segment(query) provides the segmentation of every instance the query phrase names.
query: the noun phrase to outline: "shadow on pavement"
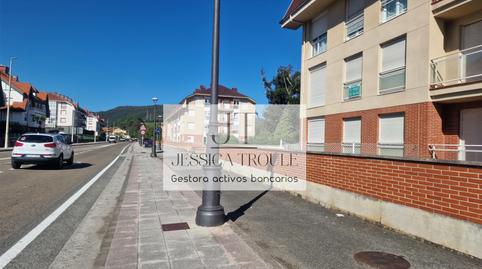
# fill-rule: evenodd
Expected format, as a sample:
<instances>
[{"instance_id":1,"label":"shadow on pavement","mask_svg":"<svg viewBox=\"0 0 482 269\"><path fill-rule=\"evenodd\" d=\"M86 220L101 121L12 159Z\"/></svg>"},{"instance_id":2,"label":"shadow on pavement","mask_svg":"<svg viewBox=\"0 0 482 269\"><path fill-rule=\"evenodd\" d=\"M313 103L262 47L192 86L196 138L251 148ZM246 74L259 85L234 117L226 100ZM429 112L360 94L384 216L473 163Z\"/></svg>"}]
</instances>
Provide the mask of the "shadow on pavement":
<instances>
[{"instance_id":1,"label":"shadow on pavement","mask_svg":"<svg viewBox=\"0 0 482 269\"><path fill-rule=\"evenodd\" d=\"M254 203L269 192L269 190L266 190L259 194L251 200L234 211L228 213L225 217L225 222L231 221L234 222L239 218L244 215L244 212L250 208Z\"/></svg>"},{"instance_id":2,"label":"shadow on pavement","mask_svg":"<svg viewBox=\"0 0 482 269\"><path fill-rule=\"evenodd\" d=\"M88 163L75 163L71 165L64 164L63 168L61 170L68 170L81 169L86 168L92 166L92 164ZM23 168L23 169L28 170L60 170L58 169L49 165L35 165L31 166Z\"/></svg>"}]
</instances>

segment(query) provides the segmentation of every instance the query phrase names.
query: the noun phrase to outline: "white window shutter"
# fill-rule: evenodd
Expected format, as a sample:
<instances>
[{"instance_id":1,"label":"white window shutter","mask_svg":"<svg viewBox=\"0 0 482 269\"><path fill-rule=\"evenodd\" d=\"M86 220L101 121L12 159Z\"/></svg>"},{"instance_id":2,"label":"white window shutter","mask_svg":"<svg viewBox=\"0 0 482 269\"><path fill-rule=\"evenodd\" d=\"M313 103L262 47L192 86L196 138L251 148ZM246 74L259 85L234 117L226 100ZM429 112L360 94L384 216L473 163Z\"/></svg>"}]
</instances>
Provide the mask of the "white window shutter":
<instances>
[{"instance_id":1,"label":"white window shutter","mask_svg":"<svg viewBox=\"0 0 482 269\"><path fill-rule=\"evenodd\" d=\"M313 20L311 24L311 29L310 34L311 40L312 40L327 32L327 20L325 15L323 15Z\"/></svg>"},{"instance_id":2,"label":"white window shutter","mask_svg":"<svg viewBox=\"0 0 482 269\"><path fill-rule=\"evenodd\" d=\"M390 43L382 46L382 72L391 70L405 66L405 56L406 40L402 39L395 42Z\"/></svg>"},{"instance_id":3,"label":"white window shutter","mask_svg":"<svg viewBox=\"0 0 482 269\"><path fill-rule=\"evenodd\" d=\"M325 119L317 119L315 120L309 120L308 123L308 140L307 138L308 143L324 143L325 129Z\"/></svg>"},{"instance_id":4,"label":"white window shutter","mask_svg":"<svg viewBox=\"0 0 482 269\"><path fill-rule=\"evenodd\" d=\"M404 144L404 115L389 115L387 116L381 116L379 119L379 143L384 144Z\"/></svg>"},{"instance_id":5,"label":"white window shutter","mask_svg":"<svg viewBox=\"0 0 482 269\"><path fill-rule=\"evenodd\" d=\"M361 119L357 118L358 119L348 119L344 120L343 139L343 143L361 143Z\"/></svg>"},{"instance_id":6,"label":"white window shutter","mask_svg":"<svg viewBox=\"0 0 482 269\"><path fill-rule=\"evenodd\" d=\"M344 81L349 82L359 80L362 78L362 57L361 55L357 57L350 59L346 61L346 80Z\"/></svg>"},{"instance_id":7,"label":"white window shutter","mask_svg":"<svg viewBox=\"0 0 482 269\"><path fill-rule=\"evenodd\" d=\"M310 70L310 76L309 81L310 79L309 99L308 101L309 107L321 106L325 104L326 81L326 65L312 70Z\"/></svg>"}]
</instances>

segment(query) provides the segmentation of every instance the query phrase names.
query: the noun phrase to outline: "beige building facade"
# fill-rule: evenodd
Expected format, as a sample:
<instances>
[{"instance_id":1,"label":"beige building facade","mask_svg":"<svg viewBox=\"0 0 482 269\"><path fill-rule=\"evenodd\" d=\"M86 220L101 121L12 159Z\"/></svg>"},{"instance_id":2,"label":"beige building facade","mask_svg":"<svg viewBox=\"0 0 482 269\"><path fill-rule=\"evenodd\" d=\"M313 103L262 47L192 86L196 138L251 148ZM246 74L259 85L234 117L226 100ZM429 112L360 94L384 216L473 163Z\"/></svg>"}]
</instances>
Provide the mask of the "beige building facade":
<instances>
[{"instance_id":1,"label":"beige building facade","mask_svg":"<svg viewBox=\"0 0 482 269\"><path fill-rule=\"evenodd\" d=\"M482 1L444 0L293 0L281 23L282 27L290 29L302 28L302 64L301 101L307 108L307 115L305 140L313 150L428 158L438 158L474 161L482 161L482 124Z\"/></svg>"},{"instance_id":2,"label":"beige building facade","mask_svg":"<svg viewBox=\"0 0 482 269\"><path fill-rule=\"evenodd\" d=\"M210 89L202 86L181 101L179 105L171 106L165 106L163 129L167 131L163 133L165 143L183 145L190 148L195 147L204 147L206 143L210 114L211 103L210 102ZM220 85L219 90L218 118L219 128L219 133L223 138L227 138L228 134L233 142L243 142L248 137L253 137L255 134L255 116L256 109L254 100L238 91L236 88L228 88Z\"/></svg>"}]
</instances>

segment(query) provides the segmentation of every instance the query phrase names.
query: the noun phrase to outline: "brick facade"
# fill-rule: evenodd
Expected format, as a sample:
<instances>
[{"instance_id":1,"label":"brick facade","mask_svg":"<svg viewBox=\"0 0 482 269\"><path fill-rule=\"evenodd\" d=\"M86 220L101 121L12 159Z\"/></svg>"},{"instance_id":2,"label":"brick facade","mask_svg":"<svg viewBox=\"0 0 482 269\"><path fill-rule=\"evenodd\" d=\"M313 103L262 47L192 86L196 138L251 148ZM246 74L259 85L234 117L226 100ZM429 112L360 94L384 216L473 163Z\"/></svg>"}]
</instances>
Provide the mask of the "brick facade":
<instances>
[{"instance_id":1,"label":"brick facade","mask_svg":"<svg viewBox=\"0 0 482 269\"><path fill-rule=\"evenodd\" d=\"M405 119L404 137L405 147L405 157L410 157L427 159L431 157L429 149L429 144L459 144L460 112L463 109L478 107L482 107L482 102L476 102L451 104L438 104L430 102L421 103L389 107L344 113L334 114L324 116L325 120L325 144L341 144L343 137L343 120L351 118L361 118L361 133L362 153L371 155L376 154L376 144L378 143L379 125L379 117L383 115L394 114L403 114ZM457 159L457 154L448 152L446 153L441 152L437 155L442 159L446 159L453 160Z\"/></svg>"},{"instance_id":2,"label":"brick facade","mask_svg":"<svg viewBox=\"0 0 482 269\"><path fill-rule=\"evenodd\" d=\"M453 217L459 219L466 220L482 224L482 167L476 168L452 164L440 164L406 161L399 161L384 159L377 159L366 157L343 156L320 154L307 154L307 180L313 182L383 200Z\"/></svg>"}]
</instances>

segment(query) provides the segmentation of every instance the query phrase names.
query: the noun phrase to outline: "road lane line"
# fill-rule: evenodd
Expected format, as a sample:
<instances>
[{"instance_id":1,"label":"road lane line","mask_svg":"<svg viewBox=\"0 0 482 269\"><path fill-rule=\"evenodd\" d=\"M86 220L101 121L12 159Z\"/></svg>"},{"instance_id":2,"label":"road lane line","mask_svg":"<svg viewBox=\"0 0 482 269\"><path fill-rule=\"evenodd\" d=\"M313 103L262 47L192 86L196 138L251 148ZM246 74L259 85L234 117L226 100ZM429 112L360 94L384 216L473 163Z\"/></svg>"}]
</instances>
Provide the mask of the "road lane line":
<instances>
[{"instance_id":1,"label":"road lane line","mask_svg":"<svg viewBox=\"0 0 482 269\"><path fill-rule=\"evenodd\" d=\"M28 233L24 236L4 253L0 257L0 268L3 268L7 265L19 254L32 242L60 216L64 212L84 193L117 161L124 152L130 145L126 145L113 161L111 162L103 169L91 179L67 200L53 212Z\"/></svg>"}]
</instances>

